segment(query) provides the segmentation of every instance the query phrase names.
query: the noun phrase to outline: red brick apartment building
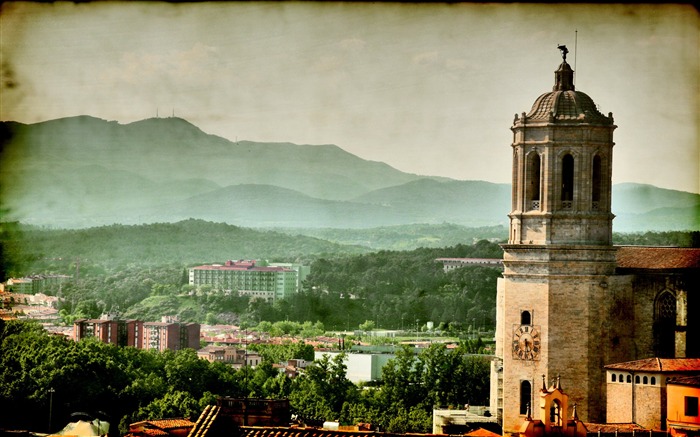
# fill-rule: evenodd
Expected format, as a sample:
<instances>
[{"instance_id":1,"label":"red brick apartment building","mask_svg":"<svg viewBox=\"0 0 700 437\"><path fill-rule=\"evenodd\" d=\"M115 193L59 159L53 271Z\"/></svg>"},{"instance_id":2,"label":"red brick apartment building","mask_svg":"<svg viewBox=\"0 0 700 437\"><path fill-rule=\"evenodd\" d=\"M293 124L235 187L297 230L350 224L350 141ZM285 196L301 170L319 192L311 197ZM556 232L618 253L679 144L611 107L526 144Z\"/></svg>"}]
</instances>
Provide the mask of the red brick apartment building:
<instances>
[{"instance_id":1,"label":"red brick apartment building","mask_svg":"<svg viewBox=\"0 0 700 437\"><path fill-rule=\"evenodd\" d=\"M120 346L131 346L141 349L162 351L167 349L172 350L178 350L188 348L199 349L200 333L200 325L196 323L181 323L172 321L152 322L146 322L135 320L103 319L79 319L74 322L74 338L77 342L84 338L93 337L103 342Z\"/></svg>"}]
</instances>

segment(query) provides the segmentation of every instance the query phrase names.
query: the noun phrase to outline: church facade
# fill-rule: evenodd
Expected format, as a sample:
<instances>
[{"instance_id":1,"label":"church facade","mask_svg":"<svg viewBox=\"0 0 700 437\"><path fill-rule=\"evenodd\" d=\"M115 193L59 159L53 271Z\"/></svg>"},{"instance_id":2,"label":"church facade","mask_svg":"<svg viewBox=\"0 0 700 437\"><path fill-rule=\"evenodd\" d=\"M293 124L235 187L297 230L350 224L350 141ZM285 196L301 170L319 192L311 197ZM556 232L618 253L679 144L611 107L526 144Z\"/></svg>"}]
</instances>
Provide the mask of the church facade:
<instances>
[{"instance_id":1,"label":"church facade","mask_svg":"<svg viewBox=\"0 0 700 437\"><path fill-rule=\"evenodd\" d=\"M617 247L612 245L612 227L614 216L611 209L613 142L615 126L612 114L603 115L589 96L575 89L573 71L567 62L564 47L563 61L556 71L553 90L538 96L529 112L516 115L513 123L512 200L508 243L504 245L504 273L498 284L497 301L496 360L492 364L491 387L491 409L496 412L505 433L516 432L529 410L539 398L537 381L560 378L581 420L600 423L605 421L605 365L656 356L675 357L698 356L700 351L697 346L700 324L687 315L698 310L700 249Z\"/></svg>"}]
</instances>

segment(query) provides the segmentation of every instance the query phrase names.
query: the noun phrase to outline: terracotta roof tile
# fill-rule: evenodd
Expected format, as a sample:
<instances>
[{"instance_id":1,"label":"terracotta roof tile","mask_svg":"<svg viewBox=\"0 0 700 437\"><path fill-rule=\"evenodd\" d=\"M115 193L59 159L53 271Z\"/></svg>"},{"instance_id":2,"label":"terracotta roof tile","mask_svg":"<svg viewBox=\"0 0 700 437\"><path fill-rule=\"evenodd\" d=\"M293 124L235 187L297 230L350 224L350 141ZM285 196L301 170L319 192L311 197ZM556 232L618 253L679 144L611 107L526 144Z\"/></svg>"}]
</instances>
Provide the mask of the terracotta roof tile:
<instances>
[{"instance_id":1,"label":"terracotta roof tile","mask_svg":"<svg viewBox=\"0 0 700 437\"><path fill-rule=\"evenodd\" d=\"M612 369L634 371L657 372L696 372L700 373L700 358L649 358L640 360L606 365L605 369Z\"/></svg>"},{"instance_id":2,"label":"terracotta roof tile","mask_svg":"<svg viewBox=\"0 0 700 437\"><path fill-rule=\"evenodd\" d=\"M646 429L634 423L626 423L606 424L584 423L585 426L588 431L589 435L592 433L612 433L618 431L642 430Z\"/></svg>"},{"instance_id":3,"label":"terracotta roof tile","mask_svg":"<svg viewBox=\"0 0 700 437\"><path fill-rule=\"evenodd\" d=\"M483 428L479 428L466 434L466 436L479 437L499 437L502 435L487 430Z\"/></svg>"},{"instance_id":4,"label":"terracotta roof tile","mask_svg":"<svg viewBox=\"0 0 700 437\"><path fill-rule=\"evenodd\" d=\"M680 377L673 378L666 383L668 384L684 385L687 386L700 387L700 375L696 376Z\"/></svg>"},{"instance_id":5,"label":"terracotta roof tile","mask_svg":"<svg viewBox=\"0 0 700 437\"><path fill-rule=\"evenodd\" d=\"M164 429L169 429L187 427L192 427L196 424L190 420L184 419L162 419L158 420L150 420L147 422L159 428Z\"/></svg>"},{"instance_id":6,"label":"terracotta roof tile","mask_svg":"<svg viewBox=\"0 0 700 437\"><path fill-rule=\"evenodd\" d=\"M151 428L146 428L142 430L137 432L140 435L146 435L156 437L164 436L168 436L169 434L165 431L159 429Z\"/></svg>"},{"instance_id":7,"label":"terracotta roof tile","mask_svg":"<svg viewBox=\"0 0 700 437\"><path fill-rule=\"evenodd\" d=\"M617 262L618 268L645 269L700 269L700 248L649 247L629 246L619 246L617 252Z\"/></svg>"}]
</instances>

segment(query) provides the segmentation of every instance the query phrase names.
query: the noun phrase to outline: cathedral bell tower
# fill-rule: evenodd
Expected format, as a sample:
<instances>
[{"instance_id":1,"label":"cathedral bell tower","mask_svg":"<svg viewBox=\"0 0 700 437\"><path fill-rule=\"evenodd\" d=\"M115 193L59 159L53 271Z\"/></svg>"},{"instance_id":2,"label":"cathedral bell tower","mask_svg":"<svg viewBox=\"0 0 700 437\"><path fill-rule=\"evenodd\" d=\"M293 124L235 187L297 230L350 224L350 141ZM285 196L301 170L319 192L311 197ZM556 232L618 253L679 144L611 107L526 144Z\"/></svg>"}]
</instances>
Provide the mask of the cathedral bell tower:
<instances>
[{"instance_id":1,"label":"cathedral bell tower","mask_svg":"<svg viewBox=\"0 0 700 437\"><path fill-rule=\"evenodd\" d=\"M555 84L552 91L537 98L529 113L516 114L512 128L513 133L512 204L510 216L509 244L564 244L611 245L612 226L611 201L612 139L614 128L612 114L605 116L600 113L590 96L575 90L573 81L574 73L565 58L555 73Z\"/></svg>"},{"instance_id":2,"label":"cathedral bell tower","mask_svg":"<svg viewBox=\"0 0 700 437\"><path fill-rule=\"evenodd\" d=\"M615 250L612 245L611 181L614 122L611 114L603 116L589 96L574 89L574 72L566 60L567 47L561 46L563 60L556 71L553 90L538 96L529 112L516 115L511 129L513 133L512 200L508 243L504 245L504 273L498 284L497 305L496 354L501 359L492 366L491 409L496 411L505 433L517 431L527 413L527 405L534 405L536 381L543 375L549 378L561 374L571 388L569 395L584 420L599 421L604 413L604 396L601 392L604 380L601 351L608 343L605 324L611 322L603 315L600 303L606 298L607 283L615 271Z\"/></svg>"}]
</instances>

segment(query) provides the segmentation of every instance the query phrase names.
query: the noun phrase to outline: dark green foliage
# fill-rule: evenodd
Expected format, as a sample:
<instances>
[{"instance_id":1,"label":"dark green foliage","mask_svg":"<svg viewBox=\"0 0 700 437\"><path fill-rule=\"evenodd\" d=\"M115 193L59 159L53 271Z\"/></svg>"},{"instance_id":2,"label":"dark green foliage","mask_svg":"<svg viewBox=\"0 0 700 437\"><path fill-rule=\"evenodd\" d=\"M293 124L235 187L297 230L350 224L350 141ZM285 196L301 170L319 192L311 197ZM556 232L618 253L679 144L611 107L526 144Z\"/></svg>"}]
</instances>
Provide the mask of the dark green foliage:
<instances>
[{"instance_id":1,"label":"dark green foliage","mask_svg":"<svg viewBox=\"0 0 700 437\"><path fill-rule=\"evenodd\" d=\"M182 265L202 264L225 261L229 259L262 259L271 258L277 261L303 259L326 253L364 253L366 249L336 244L310 237L292 236L270 231L260 231L219 223L214 223L197 220L187 220L176 223L160 223L148 225L115 225L79 230L49 230L30 227L21 227L22 235L15 233L8 240L8 244L20 245L37 261L29 266L26 262L22 267L30 272L42 267L65 270L74 266L77 261L83 264L100 267L106 270L137 264L144 266L178 265L182 275ZM181 275L175 283L185 280Z\"/></svg>"},{"instance_id":2,"label":"dark green foliage","mask_svg":"<svg viewBox=\"0 0 700 437\"><path fill-rule=\"evenodd\" d=\"M466 345L450 351L438 343L417 355L409 348L402 349L384 369L384 380L365 390L347 380L346 355L325 356L293 381L280 373L267 361L253 369L246 367L238 371L222 363L212 363L199 359L193 350L154 352L105 344L92 340L76 342L48 334L38 324L18 321L0 323L0 422L4 427L47 432L49 401L52 405L52 431L58 430L70 420L70 414L77 411L93 414L103 411L114 430L124 433L128 424L139 420L174 417L197 417L204 407L215 402L216 396L275 398L289 398L293 410L304 417L325 420L340 420L344 423L372 422L391 432L428 432L430 425L430 411L434 405L474 403L485 403L488 392L488 360L484 357L467 355ZM309 358L310 347L301 343L282 348L287 356Z\"/></svg>"},{"instance_id":3,"label":"dark green foliage","mask_svg":"<svg viewBox=\"0 0 700 437\"><path fill-rule=\"evenodd\" d=\"M278 228L274 230L292 235L305 235L319 238L339 244L363 246L376 251L381 250L413 250L419 248L436 248L454 246L468 242L474 242L484 239L499 241L507 238L508 230L506 226L470 227L448 223L439 224L417 224L381 227L365 229L309 228Z\"/></svg>"},{"instance_id":4,"label":"dark green foliage","mask_svg":"<svg viewBox=\"0 0 700 437\"><path fill-rule=\"evenodd\" d=\"M495 308L496 280L501 274L500 269L486 266L470 266L444 273L442 265L436 258L452 257L502 258L502 251L497 244L482 240L473 245L459 245L449 248L433 249L423 248L404 252L384 251L363 255L345 257L321 258L311 265L311 274L306 280L305 291L287 299L283 304L273 305L259 303L255 310L266 320L319 320L329 329L357 329L359 324L367 320L373 320L377 328L408 329L432 320L437 327L441 322L454 329L465 328L469 326L493 328L495 324Z\"/></svg>"},{"instance_id":5,"label":"dark green foliage","mask_svg":"<svg viewBox=\"0 0 700 437\"><path fill-rule=\"evenodd\" d=\"M613 238L614 244L619 245L659 246L691 247L696 248L700 247L700 231L670 231L668 232L621 233L614 233Z\"/></svg>"},{"instance_id":6,"label":"dark green foliage","mask_svg":"<svg viewBox=\"0 0 700 437\"><path fill-rule=\"evenodd\" d=\"M178 417L187 416L196 418L213 394L240 395L245 391L233 369L220 363L212 363L199 359L191 349L174 352L155 353L127 347L121 348L91 340L76 342L46 333L39 325L27 322L11 321L0 326L0 395L0 423L8 427L45 431L48 424L49 401L52 400L53 432L68 423L70 413L78 411L94 414L99 411L107 412L109 421L115 426L147 418ZM55 390L51 400L49 392L50 387Z\"/></svg>"},{"instance_id":7,"label":"dark green foliage","mask_svg":"<svg viewBox=\"0 0 700 437\"><path fill-rule=\"evenodd\" d=\"M248 349L259 353L264 361L276 363L286 362L291 359L302 359L308 361L313 361L314 357L314 350L313 346L302 342L290 342L281 345L254 343L248 345Z\"/></svg>"}]
</instances>

